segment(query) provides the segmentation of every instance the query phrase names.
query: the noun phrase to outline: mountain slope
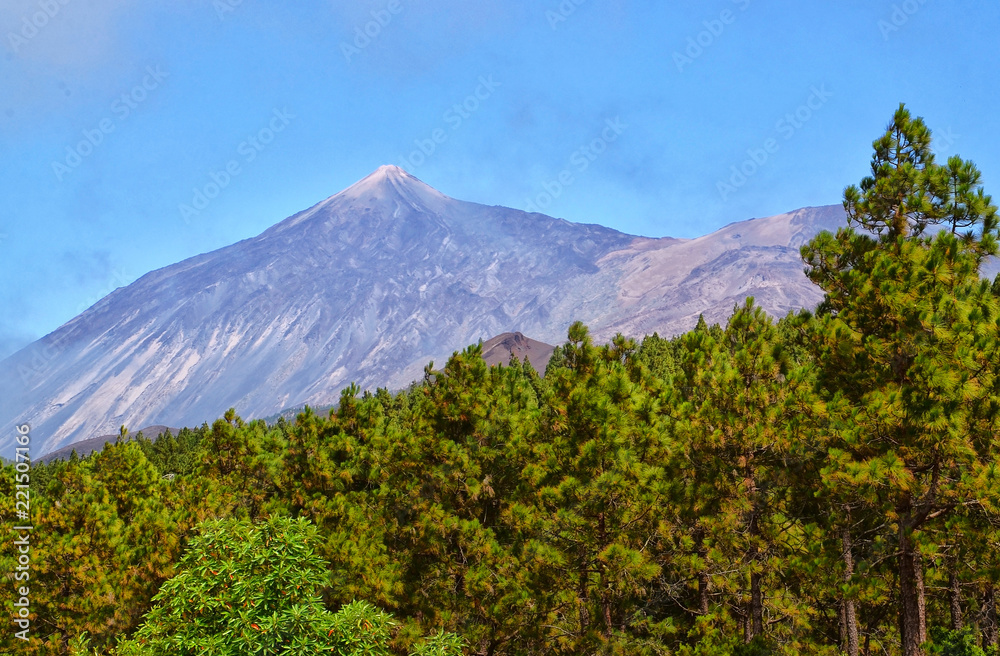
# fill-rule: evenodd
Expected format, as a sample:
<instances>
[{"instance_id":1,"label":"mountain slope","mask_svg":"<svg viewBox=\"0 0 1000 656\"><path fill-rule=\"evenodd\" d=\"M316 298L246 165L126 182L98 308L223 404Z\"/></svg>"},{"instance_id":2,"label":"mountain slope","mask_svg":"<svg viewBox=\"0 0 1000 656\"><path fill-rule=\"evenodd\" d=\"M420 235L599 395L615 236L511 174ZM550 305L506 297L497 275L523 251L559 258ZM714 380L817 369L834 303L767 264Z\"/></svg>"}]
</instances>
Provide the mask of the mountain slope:
<instances>
[{"instance_id":1,"label":"mountain slope","mask_svg":"<svg viewBox=\"0 0 1000 656\"><path fill-rule=\"evenodd\" d=\"M768 218L736 222L701 238L689 240L637 239L628 247L609 254L598 264L604 269L618 272L618 303L606 322L601 322L602 336L615 332L637 337L657 331L664 336L682 332L694 326L700 313L710 322L724 323L735 305L742 303L747 296L754 296L758 304L774 316L782 316L791 311L816 305L822 298L820 290L805 277L799 247L823 230L834 231L847 223L844 211L839 205L802 209Z\"/></svg>"},{"instance_id":2,"label":"mountain slope","mask_svg":"<svg viewBox=\"0 0 1000 656\"><path fill-rule=\"evenodd\" d=\"M734 224L695 240L640 238L595 225L579 225L547 216L453 200L396 167L386 166L342 192L279 223L258 236L150 273L112 294L43 339L0 363L0 451L7 452L15 423L31 423L36 456L89 437L117 432L120 425L191 425L215 418L231 406L247 417L266 416L295 405L334 403L341 388L354 381L364 387L401 387L418 377L429 360L441 361L454 350L504 332L519 331L549 343L561 343L572 320L588 322L599 341L620 331L637 337L655 330L667 335L690 327L700 311L713 320L724 320L734 304L752 293L773 314L816 303L820 294L803 276L797 245L822 228L834 229L845 220L841 208L821 208Z\"/></svg>"}]
</instances>

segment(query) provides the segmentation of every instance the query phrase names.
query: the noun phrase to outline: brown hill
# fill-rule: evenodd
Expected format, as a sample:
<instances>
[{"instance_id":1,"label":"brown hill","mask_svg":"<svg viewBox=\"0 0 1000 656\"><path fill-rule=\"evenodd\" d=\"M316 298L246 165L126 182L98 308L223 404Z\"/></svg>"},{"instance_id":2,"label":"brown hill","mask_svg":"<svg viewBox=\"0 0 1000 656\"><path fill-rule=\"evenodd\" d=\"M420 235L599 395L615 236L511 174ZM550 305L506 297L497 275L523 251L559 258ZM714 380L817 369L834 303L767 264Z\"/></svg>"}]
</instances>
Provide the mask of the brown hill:
<instances>
[{"instance_id":1,"label":"brown hill","mask_svg":"<svg viewBox=\"0 0 1000 656\"><path fill-rule=\"evenodd\" d=\"M513 355L523 362L527 358L538 373L543 373L555 347L549 344L532 339L527 337L520 332L507 332L494 337L482 343L482 357L491 367L498 364L507 365Z\"/></svg>"}]
</instances>

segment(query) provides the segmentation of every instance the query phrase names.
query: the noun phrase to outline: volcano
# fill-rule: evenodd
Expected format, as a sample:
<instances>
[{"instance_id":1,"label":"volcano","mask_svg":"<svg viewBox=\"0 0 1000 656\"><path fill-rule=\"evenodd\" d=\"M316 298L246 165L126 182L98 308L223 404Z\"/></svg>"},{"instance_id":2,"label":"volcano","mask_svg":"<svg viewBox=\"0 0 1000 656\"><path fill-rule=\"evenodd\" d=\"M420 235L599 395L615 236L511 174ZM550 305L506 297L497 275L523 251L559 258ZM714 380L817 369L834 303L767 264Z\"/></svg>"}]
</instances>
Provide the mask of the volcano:
<instances>
[{"instance_id":1,"label":"volcano","mask_svg":"<svg viewBox=\"0 0 1000 656\"><path fill-rule=\"evenodd\" d=\"M846 224L840 206L803 209L773 217L739 222L697 239L649 238L498 206L489 206L452 199L395 166L383 166L351 187L279 223L254 238L154 271L115 291L49 335L0 362L0 452L10 452L16 424L30 423L35 456L90 438L118 432L119 427L200 425L234 407L243 417L264 417L294 406L332 404L352 381L364 388L401 388L420 376L429 360L440 363L456 350L503 333L519 332L548 344L561 344L572 321L585 321L599 343L619 332L637 338L655 331L664 336L688 330L702 313L710 321L723 321L749 295L774 316L817 304L821 292L805 278L797 247L818 232Z\"/></svg>"}]
</instances>

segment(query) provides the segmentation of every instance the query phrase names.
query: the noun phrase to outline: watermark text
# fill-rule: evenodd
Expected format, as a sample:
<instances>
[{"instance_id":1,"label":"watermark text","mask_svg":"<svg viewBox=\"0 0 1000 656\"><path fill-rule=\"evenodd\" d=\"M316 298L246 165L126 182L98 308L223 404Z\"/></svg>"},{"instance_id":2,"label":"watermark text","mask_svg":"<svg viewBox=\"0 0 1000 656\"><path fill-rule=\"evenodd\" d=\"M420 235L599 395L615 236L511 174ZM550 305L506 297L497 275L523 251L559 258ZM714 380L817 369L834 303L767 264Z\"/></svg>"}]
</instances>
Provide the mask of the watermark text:
<instances>
[{"instance_id":1,"label":"watermark text","mask_svg":"<svg viewBox=\"0 0 1000 656\"><path fill-rule=\"evenodd\" d=\"M13 623L17 629L14 634L17 639L27 642L29 637L31 618L30 585L31 575L31 546L30 539L33 528L30 524L30 471L31 467L30 446L30 426L25 423L16 427L15 446L15 512L19 525L13 527L14 538L13 545L16 557L13 575L14 599L14 612Z\"/></svg>"}]
</instances>

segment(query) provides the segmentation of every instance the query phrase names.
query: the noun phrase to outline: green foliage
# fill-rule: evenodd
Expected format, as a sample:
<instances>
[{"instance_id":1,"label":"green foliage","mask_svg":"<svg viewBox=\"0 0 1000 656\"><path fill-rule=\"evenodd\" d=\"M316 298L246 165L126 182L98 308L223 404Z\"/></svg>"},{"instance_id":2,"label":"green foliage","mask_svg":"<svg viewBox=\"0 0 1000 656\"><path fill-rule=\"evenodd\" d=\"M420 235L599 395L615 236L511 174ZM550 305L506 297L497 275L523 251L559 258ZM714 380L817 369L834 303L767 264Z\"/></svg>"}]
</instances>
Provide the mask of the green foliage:
<instances>
[{"instance_id":1,"label":"green foliage","mask_svg":"<svg viewBox=\"0 0 1000 656\"><path fill-rule=\"evenodd\" d=\"M676 543L674 557L680 568L672 574L679 577L692 570L690 603L698 608L698 619L688 631L704 641L717 631L742 635L746 642L763 637L765 616L770 618L772 637L780 637L790 651L798 649L794 636L809 623L809 610L802 597L801 582L791 577L787 563L802 550L806 532L795 492L803 487L810 453L798 437L809 430L815 411L809 369L790 360L774 324L751 300L736 309L724 331L694 330L682 339L682 361L674 389L676 449L684 456L677 463L671 492L677 517L673 534L684 537Z\"/></svg>"},{"instance_id":2,"label":"green foliage","mask_svg":"<svg viewBox=\"0 0 1000 656\"><path fill-rule=\"evenodd\" d=\"M996 234L998 227L997 209L982 189L980 173L973 163L953 155L945 165L936 165L932 145L931 131L920 117L914 119L902 103L883 136L873 143L874 153L871 164L871 174L861 181L860 188L854 185L847 187L844 193L844 205L850 220L889 243L901 238L922 236L930 226L941 226L962 239L975 253L978 261L997 252Z\"/></svg>"},{"instance_id":3,"label":"green foliage","mask_svg":"<svg viewBox=\"0 0 1000 656\"><path fill-rule=\"evenodd\" d=\"M149 606L159 584L170 576L180 551L184 532L189 528L187 504L179 493L185 488L167 484L133 441L110 445L102 452L86 459L52 464L37 468L45 475L37 478L32 467L30 489L31 513L30 578L24 582L30 590L33 639L26 644L3 635L0 648L27 654L66 653L70 639L86 634L96 647L103 648L118 636L134 629ZM13 492L0 488L0 497L12 500ZM13 575L13 565L3 570Z\"/></svg>"},{"instance_id":4,"label":"green foliage","mask_svg":"<svg viewBox=\"0 0 1000 656\"><path fill-rule=\"evenodd\" d=\"M206 426L194 455L195 471L200 479L208 483L213 502L224 506L226 514L256 520L266 513L265 508L275 493L281 475L282 457L287 445L283 432L258 420L245 423L231 407L222 419L216 420L209 430Z\"/></svg>"},{"instance_id":5,"label":"green foliage","mask_svg":"<svg viewBox=\"0 0 1000 656\"><path fill-rule=\"evenodd\" d=\"M636 360L646 366L653 376L664 381L669 381L678 373L679 347L680 341L676 339L669 340L661 338L658 334L654 334L643 339L636 354Z\"/></svg>"},{"instance_id":6,"label":"green foliage","mask_svg":"<svg viewBox=\"0 0 1000 656\"><path fill-rule=\"evenodd\" d=\"M463 639L455 634L451 634L441 631L436 634L423 639L417 645L411 656L454 656L461 654L465 643Z\"/></svg>"},{"instance_id":7,"label":"green foliage","mask_svg":"<svg viewBox=\"0 0 1000 656\"><path fill-rule=\"evenodd\" d=\"M154 440L148 439L140 433L136 440L149 461L165 476L184 476L192 473L197 465L196 456L196 450L206 430L182 428L175 437L170 431L160 435Z\"/></svg>"},{"instance_id":8,"label":"green foliage","mask_svg":"<svg viewBox=\"0 0 1000 656\"><path fill-rule=\"evenodd\" d=\"M773 656L776 652L773 646L768 644L768 642L761 637L756 637L749 643L735 645L731 653L734 656Z\"/></svg>"},{"instance_id":9,"label":"green foliage","mask_svg":"<svg viewBox=\"0 0 1000 656\"><path fill-rule=\"evenodd\" d=\"M933 627L931 631L932 641L928 653L935 656L985 656L996 653L996 649L990 649L988 653L978 646L976 638L971 631L967 630L958 631L945 629L941 627Z\"/></svg>"},{"instance_id":10,"label":"green foliage","mask_svg":"<svg viewBox=\"0 0 1000 656\"><path fill-rule=\"evenodd\" d=\"M552 652L614 648L651 635L662 637L670 632L670 624L656 614L630 612L629 608L646 596L662 569L656 558L660 529L656 511L665 493L665 469L669 444L660 424L659 402L653 381L635 361L636 344L619 336L609 346L595 349L583 324L575 324L569 330L570 342L563 347L565 366L550 370L545 378L552 391L546 396L538 436L533 439L532 456L524 472L526 488L533 491L510 511L524 521L539 582L547 582L533 591L539 607L547 611L543 621L551 633L545 637Z\"/></svg>"},{"instance_id":11,"label":"green foliage","mask_svg":"<svg viewBox=\"0 0 1000 656\"><path fill-rule=\"evenodd\" d=\"M335 614L327 611L319 595L326 563L315 553L316 529L303 519L274 518L262 524L230 520L203 523L199 536L193 539L180 563L178 574L166 582L154 599L157 603L134 636L121 642L113 652L122 656L261 654L290 655L324 653L352 656L388 654L394 620L367 602L348 603ZM415 654L438 654L445 656L461 653L461 640L442 634L429 639Z\"/></svg>"}]
</instances>

